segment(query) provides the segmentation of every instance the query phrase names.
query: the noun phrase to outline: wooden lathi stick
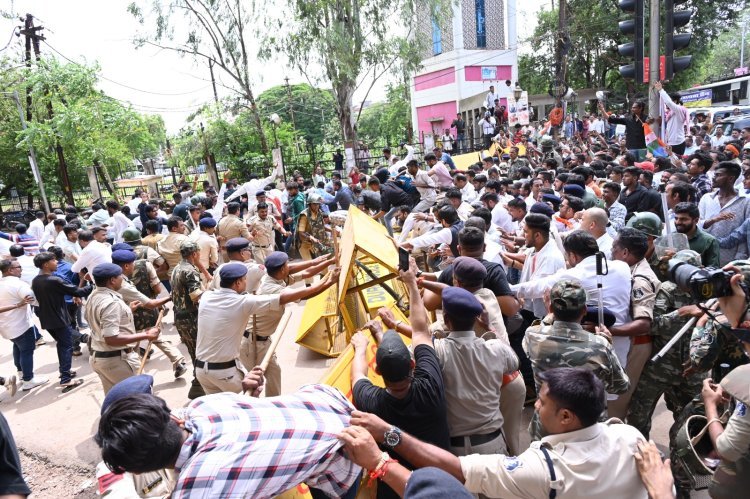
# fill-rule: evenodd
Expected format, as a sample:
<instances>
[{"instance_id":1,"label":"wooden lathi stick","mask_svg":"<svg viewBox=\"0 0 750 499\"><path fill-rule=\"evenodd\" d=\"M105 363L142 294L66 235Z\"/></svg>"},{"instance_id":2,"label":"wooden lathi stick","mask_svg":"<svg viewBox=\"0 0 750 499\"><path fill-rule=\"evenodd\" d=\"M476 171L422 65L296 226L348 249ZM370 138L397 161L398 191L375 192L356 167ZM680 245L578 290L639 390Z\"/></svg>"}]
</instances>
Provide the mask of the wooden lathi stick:
<instances>
[{"instance_id":1,"label":"wooden lathi stick","mask_svg":"<svg viewBox=\"0 0 750 499\"><path fill-rule=\"evenodd\" d=\"M153 340L149 340L143 357L141 361L141 364L137 374L139 375L143 373L149 355L152 348ZM163 318L164 312L163 307L159 314L156 323L155 327L160 327Z\"/></svg>"}]
</instances>

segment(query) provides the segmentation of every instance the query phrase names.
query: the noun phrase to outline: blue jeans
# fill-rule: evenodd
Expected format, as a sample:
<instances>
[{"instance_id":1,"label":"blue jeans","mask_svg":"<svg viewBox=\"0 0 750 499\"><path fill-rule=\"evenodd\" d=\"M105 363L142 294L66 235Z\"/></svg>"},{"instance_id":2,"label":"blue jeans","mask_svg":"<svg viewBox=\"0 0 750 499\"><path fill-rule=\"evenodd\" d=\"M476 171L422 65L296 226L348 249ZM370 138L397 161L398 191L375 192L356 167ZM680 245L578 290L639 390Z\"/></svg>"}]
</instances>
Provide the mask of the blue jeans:
<instances>
[{"instance_id":1,"label":"blue jeans","mask_svg":"<svg viewBox=\"0 0 750 499\"><path fill-rule=\"evenodd\" d=\"M72 326L68 325L61 328L48 329L49 334L56 340L56 345L59 364L61 383L69 382L72 377L70 373L72 364L73 338L74 332Z\"/></svg>"},{"instance_id":2,"label":"blue jeans","mask_svg":"<svg viewBox=\"0 0 750 499\"><path fill-rule=\"evenodd\" d=\"M289 254L290 249L295 237L295 229L297 228L293 228L288 232L290 233L288 237L284 243L283 251Z\"/></svg>"},{"instance_id":3,"label":"blue jeans","mask_svg":"<svg viewBox=\"0 0 750 499\"><path fill-rule=\"evenodd\" d=\"M19 336L11 340L13 343L13 359L17 371L23 371L23 381L30 381L33 377L33 355L36 345L35 328L32 326Z\"/></svg>"},{"instance_id":4,"label":"blue jeans","mask_svg":"<svg viewBox=\"0 0 750 499\"><path fill-rule=\"evenodd\" d=\"M390 236L393 236L392 222L393 218L398 211L398 207L392 207L384 216L384 222L387 230Z\"/></svg>"}]
</instances>

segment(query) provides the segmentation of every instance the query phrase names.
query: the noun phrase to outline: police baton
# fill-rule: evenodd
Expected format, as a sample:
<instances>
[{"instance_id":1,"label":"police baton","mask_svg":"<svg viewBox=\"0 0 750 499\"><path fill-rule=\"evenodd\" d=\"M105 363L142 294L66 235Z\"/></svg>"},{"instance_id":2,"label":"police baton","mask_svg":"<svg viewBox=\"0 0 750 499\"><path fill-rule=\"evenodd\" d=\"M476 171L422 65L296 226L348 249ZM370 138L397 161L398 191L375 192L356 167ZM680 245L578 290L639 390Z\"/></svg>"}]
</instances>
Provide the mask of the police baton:
<instances>
[{"instance_id":1,"label":"police baton","mask_svg":"<svg viewBox=\"0 0 750 499\"><path fill-rule=\"evenodd\" d=\"M693 317L680 329L658 353L652 357L651 362L653 363L657 362L666 355L669 350L681 339L684 334L692 329L697 321L697 318ZM717 299L713 298L706 302L706 308L712 308L717 303Z\"/></svg>"},{"instance_id":2,"label":"police baton","mask_svg":"<svg viewBox=\"0 0 750 499\"><path fill-rule=\"evenodd\" d=\"M604 253L600 251L596 253L596 269L597 279L598 301L598 319L599 327L604 327L603 296L602 297L603 289L602 275L603 276L608 274L608 267Z\"/></svg>"},{"instance_id":3,"label":"police baton","mask_svg":"<svg viewBox=\"0 0 750 499\"><path fill-rule=\"evenodd\" d=\"M153 345L153 340L149 340L143 357L141 361L141 364L137 373L139 375L143 373L144 369ZM161 312L160 310L155 326L160 329L164 313L164 308L162 307Z\"/></svg>"}]
</instances>

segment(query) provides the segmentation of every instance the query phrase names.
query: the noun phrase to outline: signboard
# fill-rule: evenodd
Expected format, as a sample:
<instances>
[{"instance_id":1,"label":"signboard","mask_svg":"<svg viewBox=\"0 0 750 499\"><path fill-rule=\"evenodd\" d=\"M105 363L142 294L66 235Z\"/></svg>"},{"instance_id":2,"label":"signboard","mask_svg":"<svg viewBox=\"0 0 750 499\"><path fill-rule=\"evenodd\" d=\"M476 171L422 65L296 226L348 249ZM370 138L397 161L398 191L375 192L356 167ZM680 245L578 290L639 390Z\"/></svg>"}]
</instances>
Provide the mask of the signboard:
<instances>
[{"instance_id":1,"label":"signboard","mask_svg":"<svg viewBox=\"0 0 750 499\"><path fill-rule=\"evenodd\" d=\"M650 62L649 57L643 57L643 83L649 83L649 79L650 75L649 73L650 69ZM666 59L664 55L660 56L659 71L659 79L664 80L666 76Z\"/></svg>"},{"instance_id":2,"label":"signboard","mask_svg":"<svg viewBox=\"0 0 750 499\"><path fill-rule=\"evenodd\" d=\"M497 80L497 67L495 66L485 67L487 66L481 66L481 76L482 80Z\"/></svg>"},{"instance_id":3,"label":"signboard","mask_svg":"<svg viewBox=\"0 0 750 499\"><path fill-rule=\"evenodd\" d=\"M712 89L705 89L703 90L688 91L681 94L682 100L685 107L690 108L711 106L712 100Z\"/></svg>"},{"instance_id":4,"label":"signboard","mask_svg":"<svg viewBox=\"0 0 750 499\"><path fill-rule=\"evenodd\" d=\"M749 67L738 67L740 68L735 68L734 71L735 76L740 76L747 75L749 71L748 68Z\"/></svg>"},{"instance_id":5,"label":"signboard","mask_svg":"<svg viewBox=\"0 0 750 499\"><path fill-rule=\"evenodd\" d=\"M513 96L508 96L508 123L511 128L518 124L523 125L529 125L529 116L528 95L525 90L517 102Z\"/></svg>"}]
</instances>

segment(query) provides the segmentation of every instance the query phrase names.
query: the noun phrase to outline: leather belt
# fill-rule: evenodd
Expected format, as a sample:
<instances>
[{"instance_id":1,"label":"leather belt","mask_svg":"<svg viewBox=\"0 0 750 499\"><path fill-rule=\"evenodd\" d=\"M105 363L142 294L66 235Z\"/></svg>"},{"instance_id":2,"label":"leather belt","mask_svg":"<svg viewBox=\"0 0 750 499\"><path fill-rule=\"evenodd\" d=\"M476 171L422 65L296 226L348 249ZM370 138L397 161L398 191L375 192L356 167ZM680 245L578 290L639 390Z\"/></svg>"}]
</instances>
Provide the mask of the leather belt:
<instances>
[{"instance_id":1,"label":"leather belt","mask_svg":"<svg viewBox=\"0 0 750 499\"><path fill-rule=\"evenodd\" d=\"M206 363L206 362L199 360L195 360L195 368L204 368L206 365L208 370L217 370L233 368L237 365L235 360L224 362L210 362Z\"/></svg>"},{"instance_id":2,"label":"leather belt","mask_svg":"<svg viewBox=\"0 0 750 499\"><path fill-rule=\"evenodd\" d=\"M269 340L271 338L268 336L260 336L256 334L255 336L255 340L257 341L264 342ZM249 339L251 334L250 330L246 330L243 334L244 337Z\"/></svg>"},{"instance_id":3,"label":"leather belt","mask_svg":"<svg viewBox=\"0 0 750 499\"><path fill-rule=\"evenodd\" d=\"M256 248L261 248L265 249L271 247L272 245L273 244L263 245L257 245L253 244L252 246Z\"/></svg>"},{"instance_id":4,"label":"leather belt","mask_svg":"<svg viewBox=\"0 0 750 499\"><path fill-rule=\"evenodd\" d=\"M468 436L471 445L475 446L490 442L496 438L501 435L501 428L493 432L488 434L474 435ZM454 447L463 447L465 443L464 439L467 437L461 436L457 437L450 437L450 445Z\"/></svg>"},{"instance_id":5,"label":"leather belt","mask_svg":"<svg viewBox=\"0 0 750 499\"><path fill-rule=\"evenodd\" d=\"M120 357L122 353L130 353L134 350L132 348L123 349L112 351L94 351L93 353L94 357L99 358L111 358Z\"/></svg>"},{"instance_id":6,"label":"leather belt","mask_svg":"<svg viewBox=\"0 0 750 499\"><path fill-rule=\"evenodd\" d=\"M635 336L633 339L633 345L639 345L652 343L652 336L650 335L643 335L639 336Z\"/></svg>"},{"instance_id":7,"label":"leather belt","mask_svg":"<svg viewBox=\"0 0 750 499\"><path fill-rule=\"evenodd\" d=\"M502 384L503 388L505 386L516 379L520 374L520 370L507 374L504 374L502 380Z\"/></svg>"}]
</instances>

